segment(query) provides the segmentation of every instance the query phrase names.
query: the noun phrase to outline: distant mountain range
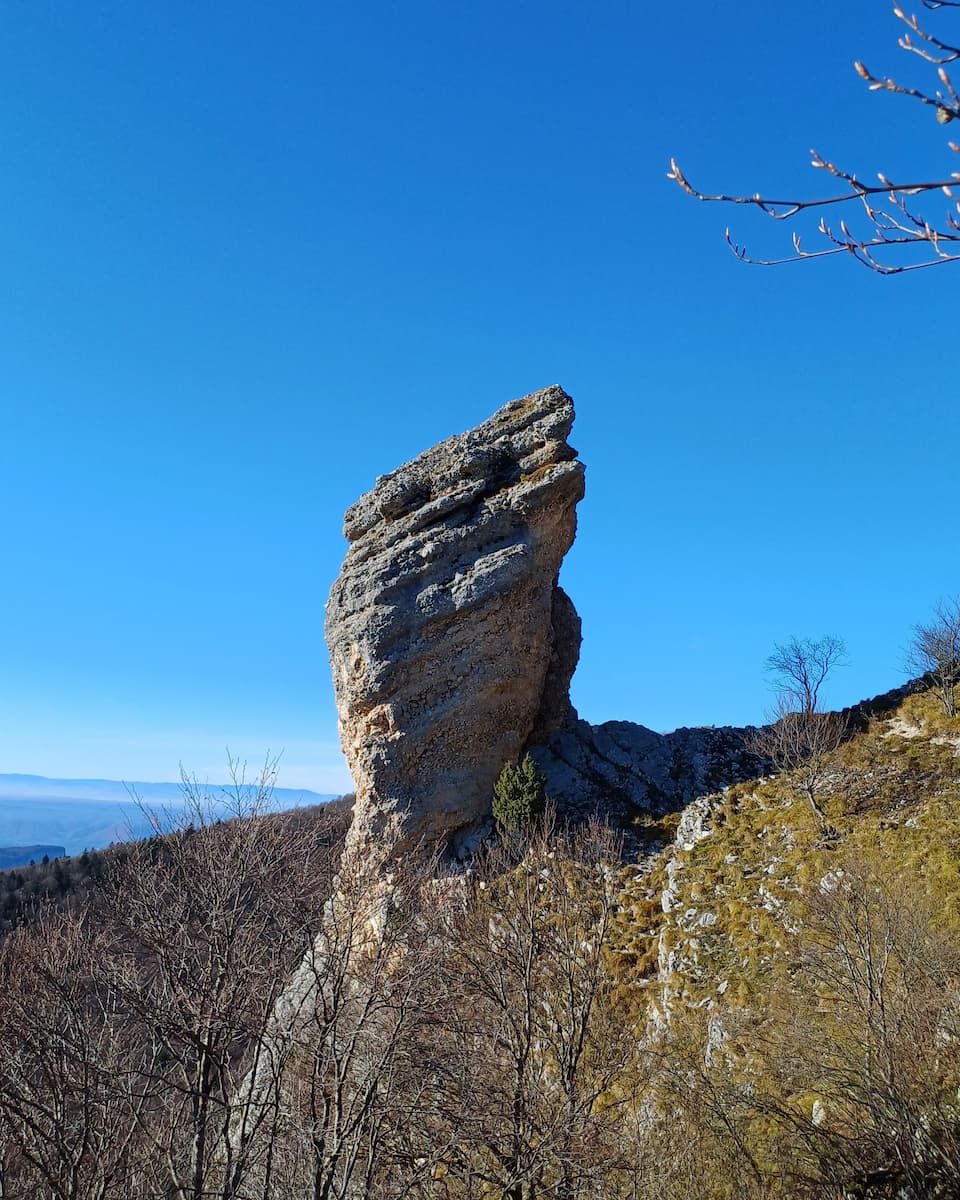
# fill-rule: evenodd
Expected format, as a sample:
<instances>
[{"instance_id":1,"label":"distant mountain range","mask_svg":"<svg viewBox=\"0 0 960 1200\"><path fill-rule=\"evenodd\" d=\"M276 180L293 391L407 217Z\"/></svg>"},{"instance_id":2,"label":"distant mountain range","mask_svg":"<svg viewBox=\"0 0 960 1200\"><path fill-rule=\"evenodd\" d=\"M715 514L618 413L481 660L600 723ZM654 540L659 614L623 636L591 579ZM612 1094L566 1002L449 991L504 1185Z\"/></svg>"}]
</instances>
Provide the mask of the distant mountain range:
<instances>
[{"instance_id":1,"label":"distant mountain range","mask_svg":"<svg viewBox=\"0 0 960 1200\"><path fill-rule=\"evenodd\" d=\"M43 858L55 859L65 854L65 846L41 844L39 845L8 847L0 847L0 871L27 865L33 862L42 862Z\"/></svg>"},{"instance_id":2,"label":"distant mountain range","mask_svg":"<svg viewBox=\"0 0 960 1200\"><path fill-rule=\"evenodd\" d=\"M19 774L0 774L0 848L34 847L38 844L64 846L68 855L104 847L112 842L147 836L152 828L143 808L164 814L165 823L176 823L183 813L183 797L180 785L175 783L124 782L109 780L66 780ZM324 803L335 798L333 794L321 794L302 789L274 788L271 805L276 811ZM207 790L213 799L225 790L212 784Z\"/></svg>"}]
</instances>

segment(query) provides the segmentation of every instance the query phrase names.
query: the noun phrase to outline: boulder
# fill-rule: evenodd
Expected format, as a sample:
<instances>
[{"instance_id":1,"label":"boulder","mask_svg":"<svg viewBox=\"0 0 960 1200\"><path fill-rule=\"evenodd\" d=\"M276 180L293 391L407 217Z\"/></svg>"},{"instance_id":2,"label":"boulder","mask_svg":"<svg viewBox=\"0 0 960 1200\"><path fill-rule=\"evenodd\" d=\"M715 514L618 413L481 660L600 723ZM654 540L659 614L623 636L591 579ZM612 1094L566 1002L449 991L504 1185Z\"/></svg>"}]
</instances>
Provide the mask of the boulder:
<instances>
[{"instance_id":1,"label":"boulder","mask_svg":"<svg viewBox=\"0 0 960 1200\"><path fill-rule=\"evenodd\" d=\"M580 623L572 604L556 583L561 563L575 536L577 504L584 492L584 469L567 440L575 416L571 399L557 386L508 403L477 428L444 441L385 477L347 511L343 528L350 546L327 605L326 622L342 745L356 785L357 800L351 838L354 848L382 833L387 821L401 819L402 846L422 837L455 850L488 822L494 781L506 761L515 761L531 740L544 740L574 720L567 689L579 655Z\"/></svg>"}]
</instances>

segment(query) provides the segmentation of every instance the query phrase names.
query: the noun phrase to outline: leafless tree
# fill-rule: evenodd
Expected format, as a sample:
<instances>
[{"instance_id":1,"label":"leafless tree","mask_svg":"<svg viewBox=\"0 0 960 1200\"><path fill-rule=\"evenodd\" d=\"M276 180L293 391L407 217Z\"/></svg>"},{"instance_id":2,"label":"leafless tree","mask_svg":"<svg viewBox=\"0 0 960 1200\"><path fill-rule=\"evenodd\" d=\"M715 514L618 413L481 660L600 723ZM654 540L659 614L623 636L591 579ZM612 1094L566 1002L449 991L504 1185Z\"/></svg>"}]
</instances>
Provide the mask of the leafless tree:
<instances>
[{"instance_id":1,"label":"leafless tree","mask_svg":"<svg viewBox=\"0 0 960 1200\"><path fill-rule=\"evenodd\" d=\"M240 1081L259 1048L259 1039L279 993L319 926L339 849L325 824L268 812L273 770L269 767L250 787L236 774L230 819L223 821L221 799L189 782L184 790L189 826L170 832L159 817L156 836L116 854L103 890L81 918L51 908L39 922L29 922L2 947L0 1126L4 1136L0 1196L37 1200L103 1200L133 1196L183 1200L252 1196L245 1186L268 1139L229 1137L237 1120L268 1119L266 1109L247 1115L238 1098Z\"/></svg>"},{"instance_id":2,"label":"leafless tree","mask_svg":"<svg viewBox=\"0 0 960 1200\"><path fill-rule=\"evenodd\" d=\"M451 925L443 975L443 1020L425 1057L431 1064L425 1092L434 1096L427 1124L430 1142L446 1146L437 1167L450 1196L502 1195L506 1200L566 1199L608 1194L611 1178L626 1167L620 1115L626 1093L617 1090L636 1051L636 1041L614 1002L615 982L608 965L618 894L619 849L613 836L597 827L568 836L555 833L549 817L532 835L520 864L496 851L482 863L464 907Z\"/></svg>"},{"instance_id":3,"label":"leafless tree","mask_svg":"<svg viewBox=\"0 0 960 1200\"><path fill-rule=\"evenodd\" d=\"M937 898L927 893L922 875L885 861L870 868L856 851L839 850L828 874L812 880L802 900L802 923L791 940L792 970L771 986L760 1008L721 1007L684 1013L665 1034L659 1086L663 1097L652 1124L651 1137L675 1138L678 1127L693 1161L685 1165L688 1178L664 1195L729 1196L728 1179L738 1179L737 1195L752 1198L786 1196L817 1200L839 1197L943 1197L956 1195L960 1173L960 1128L956 1106L956 1081L960 1060L960 954Z\"/></svg>"},{"instance_id":4,"label":"leafless tree","mask_svg":"<svg viewBox=\"0 0 960 1200\"><path fill-rule=\"evenodd\" d=\"M241 1081L260 1048L260 1037L294 966L319 930L341 847L318 826L270 811L277 764L270 760L250 785L240 764L232 763L233 786L223 793L184 780L187 827L136 846L115 876L106 896L109 914L131 951L112 965L112 985L144 1033L161 1045L163 1070L154 1083L163 1095L163 1109L144 1131L154 1148L151 1158L160 1173L152 1185L184 1200L214 1194L225 1200L239 1194L268 1143L253 1125L276 1117L276 1107L245 1110L240 1094Z\"/></svg>"},{"instance_id":5,"label":"leafless tree","mask_svg":"<svg viewBox=\"0 0 960 1200\"><path fill-rule=\"evenodd\" d=\"M755 207L774 220L789 220L807 211L853 205L860 209L864 222L856 227L842 218L836 228L821 217L818 230L830 245L814 250L804 249L799 233L793 233L793 254L773 259L753 258L726 233L727 242L740 261L761 265L773 265L846 253L872 270L886 276L960 260L960 202L955 201L953 188L960 180L960 171L945 170L936 178L896 182L878 171L879 184L868 184L813 149L812 165L846 186L839 194L806 199L705 193L692 185L674 159L668 176L688 194L700 200ZM960 117L960 98L947 68L960 59L960 49L922 26L916 17L895 5L893 15L908 28L898 41L902 50L923 60L935 71L938 85L926 90L900 84L891 77L874 75L862 62L855 62L855 70L872 91L888 91L923 105L945 127ZM925 219L917 205L917 197L940 194L948 198L946 212L936 221ZM920 0L926 10L960 7L949 0ZM960 154L960 143L947 141L948 151Z\"/></svg>"},{"instance_id":6,"label":"leafless tree","mask_svg":"<svg viewBox=\"0 0 960 1200\"><path fill-rule=\"evenodd\" d=\"M421 1065L412 1053L415 1043L428 1044L434 1036L438 974L443 950L436 942L439 914L448 901L432 858L411 852L396 858L399 825L359 854L348 854L341 865L318 935L287 983L261 1038L259 1056L241 1090L245 1114L257 1125L273 1160L272 1178L259 1181L260 1195L279 1199L294 1196L312 1200L348 1200L409 1195L417 1185L429 1182L438 1147L411 1153L410 1141L422 1136ZM276 1107L279 1121L268 1119Z\"/></svg>"},{"instance_id":7,"label":"leafless tree","mask_svg":"<svg viewBox=\"0 0 960 1200\"><path fill-rule=\"evenodd\" d=\"M946 716L953 717L957 711L955 687L960 677L960 598L938 603L931 621L914 626L913 637L907 652L905 664L911 674L929 674Z\"/></svg>"},{"instance_id":8,"label":"leafless tree","mask_svg":"<svg viewBox=\"0 0 960 1200\"><path fill-rule=\"evenodd\" d=\"M847 723L840 714L820 712L819 707L820 689L832 670L843 660L845 649L843 641L834 635L816 639L792 637L788 642L776 646L766 663L766 669L775 676L778 694L767 724L756 731L749 743L750 752L770 761L777 772L791 772L796 785L806 798L821 829L826 827L826 816L816 797L829 768L829 757L845 740L848 730Z\"/></svg>"},{"instance_id":9,"label":"leafless tree","mask_svg":"<svg viewBox=\"0 0 960 1200\"><path fill-rule=\"evenodd\" d=\"M100 972L101 963L117 949L111 935L93 918L60 913L48 906L36 920L14 932L0 944L0 1194L7 1200L105 1200L129 1196L129 1181L139 1154L139 1127L155 1104L149 1088L130 1081L133 1065L150 1074L153 1047L134 1036Z\"/></svg>"},{"instance_id":10,"label":"leafless tree","mask_svg":"<svg viewBox=\"0 0 960 1200\"><path fill-rule=\"evenodd\" d=\"M832 670L842 663L846 652L844 642L836 636L827 635L817 639L792 637L788 642L776 645L773 652L766 661L766 670L775 677L777 694L787 699L804 714L818 711L820 689Z\"/></svg>"},{"instance_id":11,"label":"leafless tree","mask_svg":"<svg viewBox=\"0 0 960 1200\"><path fill-rule=\"evenodd\" d=\"M242 768L233 763L234 785L225 796L186 780L183 788L188 827L135 845L115 873L103 897L108 919L125 949L105 964L109 985L145 1043L158 1047L150 1086L163 1102L141 1133L149 1148L142 1189L191 1200L214 1194L224 1200L240 1195L253 1150L263 1144L250 1137L236 1141L229 1136L236 1119L240 1081L288 975L318 929L335 864L315 825L294 829L287 818L269 811L277 763L269 761L258 777L247 785ZM231 820L221 820L225 803Z\"/></svg>"},{"instance_id":12,"label":"leafless tree","mask_svg":"<svg viewBox=\"0 0 960 1200\"><path fill-rule=\"evenodd\" d=\"M827 817L816 797L830 771L830 757L846 739L848 732L847 723L841 714L802 710L798 711L781 696L776 705L770 723L759 729L751 739L749 749L762 758L769 759L777 772L790 772L794 782L806 799L821 829L827 827Z\"/></svg>"},{"instance_id":13,"label":"leafless tree","mask_svg":"<svg viewBox=\"0 0 960 1200\"><path fill-rule=\"evenodd\" d=\"M958 1069L960 956L937 899L926 891L924 878L888 862L870 866L854 851L842 853L830 873L810 886L799 940L800 968L785 993L774 1000L760 1039L760 1065L770 1080L763 1105L783 1132L793 1178L820 1186L814 1194L944 1196L956 1193L960 1174L960 1126L957 1122L954 1080ZM797 1105L797 1095L808 1096L808 1105Z\"/></svg>"},{"instance_id":14,"label":"leafless tree","mask_svg":"<svg viewBox=\"0 0 960 1200\"><path fill-rule=\"evenodd\" d=\"M639 1112L630 1089L636 1041L617 1007L612 930L619 898L620 850L610 832L594 826L571 836L538 825L518 862L516 845L491 851L474 873L443 875L408 849L399 857L389 836L342 861L310 824L268 812L222 820L210 813L211 796L190 783L187 827L166 830L118 855L101 901L81 919L55 911L15 933L0 950L0 1196L5 1200L213 1200L466 1200L496 1191L512 1200L581 1200L592 1195L635 1195L640 1153L620 1115ZM241 787L234 810L243 813L248 794ZM251 798L263 801L270 779Z\"/></svg>"}]
</instances>

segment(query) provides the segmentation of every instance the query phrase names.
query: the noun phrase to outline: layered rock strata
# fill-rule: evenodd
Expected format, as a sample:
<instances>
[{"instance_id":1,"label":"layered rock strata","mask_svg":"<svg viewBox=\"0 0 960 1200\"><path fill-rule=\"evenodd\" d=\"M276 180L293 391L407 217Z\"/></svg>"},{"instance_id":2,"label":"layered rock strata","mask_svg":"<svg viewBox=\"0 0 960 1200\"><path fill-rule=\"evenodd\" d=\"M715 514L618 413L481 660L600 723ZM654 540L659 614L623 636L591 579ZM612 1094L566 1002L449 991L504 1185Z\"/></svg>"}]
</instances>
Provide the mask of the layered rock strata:
<instances>
[{"instance_id":1,"label":"layered rock strata","mask_svg":"<svg viewBox=\"0 0 960 1200\"><path fill-rule=\"evenodd\" d=\"M493 784L505 761L514 761L535 734L540 741L570 721L568 686L579 654L579 618L556 582L561 562L575 537L576 506L584 491L584 469L567 440L574 417L572 400L557 386L508 403L476 429L446 440L380 480L346 513L344 531L350 546L327 606L326 629L336 694L341 742L358 791L352 843L378 836L390 816L400 813L405 841L421 837L442 842L456 841L482 825L489 813Z\"/></svg>"},{"instance_id":2,"label":"layered rock strata","mask_svg":"<svg viewBox=\"0 0 960 1200\"><path fill-rule=\"evenodd\" d=\"M575 607L557 583L560 565L575 536L577 504L584 493L584 469L568 440L574 416L572 400L557 386L510 402L474 430L448 439L386 476L346 512L344 530L350 546L327 606L326 630L332 665L342 744L356 784L357 801L351 839L355 848L380 837L388 821L400 820L401 846L421 838L466 851L489 823L493 784L503 765L530 749L546 773L549 795L564 817L580 817L596 812L625 827L638 809L665 811L759 772L762 763L745 749L750 729L683 729L664 735L625 721L593 726L579 720L569 700L569 685L579 657L582 630Z\"/></svg>"}]
</instances>

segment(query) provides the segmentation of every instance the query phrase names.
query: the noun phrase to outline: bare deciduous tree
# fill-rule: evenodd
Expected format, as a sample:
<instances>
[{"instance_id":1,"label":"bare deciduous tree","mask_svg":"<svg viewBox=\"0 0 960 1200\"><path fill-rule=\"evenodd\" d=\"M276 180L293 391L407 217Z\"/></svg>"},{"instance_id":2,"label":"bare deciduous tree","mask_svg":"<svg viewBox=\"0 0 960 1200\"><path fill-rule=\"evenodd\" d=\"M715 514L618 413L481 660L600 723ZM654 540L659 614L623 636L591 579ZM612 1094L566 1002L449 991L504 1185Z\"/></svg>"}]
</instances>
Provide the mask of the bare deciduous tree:
<instances>
[{"instance_id":1,"label":"bare deciduous tree","mask_svg":"<svg viewBox=\"0 0 960 1200\"><path fill-rule=\"evenodd\" d=\"M240 1195L257 1140L229 1137L238 1115L238 1094L248 1055L256 1045L288 974L318 928L335 864L315 825L293 829L289 818L268 811L277 764L271 761L250 785L238 764L230 764L235 783L224 797L185 779L183 790L188 827L160 836L134 846L113 876L104 898L107 918L126 951L103 964L108 984L143 1040L159 1050L149 1084L163 1102L142 1132L152 1151L145 1160L145 1188L187 1200L216 1195L224 1200ZM225 801L230 820L219 819Z\"/></svg>"},{"instance_id":2,"label":"bare deciduous tree","mask_svg":"<svg viewBox=\"0 0 960 1200\"><path fill-rule=\"evenodd\" d=\"M886 861L873 870L854 852L840 850L830 873L810 882L792 949L797 961L788 976L772 987L761 1010L726 1007L688 1015L666 1033L660 1086L664 1097L652 1123L651 1135L672 1138L679 1125L693 1158L687 1179L664 1195L728 1196L728 1179L738 1179L737 1195L755 1199L784 1196L821 1200L837 1197L943 1197L955 1195L960 1174L960 1131L955 1083L960 1065L960 961L955 938L935 898L926 893L923 877Z\"/></svg>"},{"instance_id":3,"label":"bare deciduous tree","mask_svg":"<svg viewBox=\"0 0 960 1200\"><path fill-rule=\"evenodd\" d=\"M916 674L929 674L946 716L953 717L957 711L955 687L960 677L960 598L938 603L930 622L914 626L913 637L906 656L905 665L910 672Z\"/></svg>"},{"instance_id":4,"label":"bare deciduous tree","mask_svg":"<svg viewBox=\"0 0 960 1200\"><path fill-rule=\"evenodd\" d=\"M105 1200L129 1195L128 1184L139 1153L139 1132L155 1103L149 1088L130 1082L129 1068L134 1064L150 1072L153 1047L134 1038L99 970L104 960L116 951L114 941L93 917L72 917L46 908L32 925L17 930L0 944L0 1194L7 1200L30 1200L40 1196L56 1200Z\"/></svg>"},{"instance_id":5,"label":"bare deciduous tree","mask_svg":"<svg viewBox=\"0 0 960 1200\"><path fill-rule=\"evenodd\" d=\"M830 245L810 251L803 247L799 233L793 233L793 254L773 259L753 258L726 233L726 240L739 260L758 265L773 265L846 253L878 274L895 274L960 260L960 202L955 201L953 188L960 182L960 171L947 169L934 178L897 182L878 171L879 185L867 184L813 149L811 165L847 186L838 195L801 199L772 199L759 194L747 195L708 194L693 186L673 159L668 176L688 194L700 200L755 207L774 220L789 220L804 212L853 204L860 209L864 222L857 228L842 218L835 228L822 216L817 230ZM886 91L919 103L945 127L960 117L960 97L947 68L960 59L960 46L951 44L922 26L916 17L895 5L893 15L908 28L898 41L904 51L925 61L935 72L938 85L929 91L901 84L892 78L874 75L861 61L854 64L857 73L872 91ZM917 196L947 196L946 211L935 221L928 220L917 206ZM927 10L960 7L948 0L920 0ZM960 154L960 143L947 141L947 150Z\"/></svg>"},{"instance_id":6,"label":"bare deciduous tree","mask_svg":"<svg viewBox=\"0 0 960 1200\"><path fill-rule=\"evenodd\" d=\"M310 823L272 814L212 821L206 792L188 784L189 826L157 835L119 855L103 897L83 920L52 909L0 945L0 1195L5 1200L208 1200L466 1200L495 1193L514 1199L634 1195L643 1154L621 1118L640 1112L631 1089L636 1042L615 1001L612 924L619 900L620 849L609 832L594 826L575 835L557 834L549 822L536 828L518 863L516 843L490 852L477 873L440 877L433 862L397 854L389 836L344 861Z\"/></svg>"},{"instance_id":7,"label":"bare deciduous tree","mask_svg":"<svg viewBox=\"0 0 960 1200\"><path fill-rule=\"evenodd\" d=\"M257 1135L273 1158L271 1178L258 1180L263 1197L344 1200L408 1196L419 1183L428 1183L440 1146L412 1153L410 1143L422 1135L421 1068L412 1049L433 1039L439 971L444 949L437 941L437 922L446 902L432 859L409 852L398 860L399 823L362 854L348 854L340 866L319 933L288 982L260 1041L260 1054L241 1091L245 1114L266 1116Z\"/></svg>"},{"instance_id":8,"label":"bare deciduous tree","mask_svg":"<svg viewBox=\"0 0 960 1200\"><path fill-rule=\"evenodd\" d=\"M959 1065L958 991L960 956L938 900L926 892L924 878L893 863L868 864L853 850L841 854L832 871L810 887L799 943L802 968L778 1002L764 1032L763 1063L772 1082L765 1103L788 1140L791 1174L836 1195L943 1196L955 1193L960 1172L960 1136L954 1082Z\"/></svg>"},{"instance_id":9,"label":"bare deciduous tree","mask_svg":"<svg viewBox=\"0 0 960 1200\"><path fill-rule=\"evenodd\" d=\"M496 851L482 864L472 893L449 929L449 950L444 959L443 1024L437 1031L431 1083L436 1098L431 1138L449 1146L438 1166L457 1196L501 1195L506 1200L566 1199L604 1194L608 1180L621 1168L625 1155L619 1118L625 1095L618 1089L637 1046L614 1004L615 981L608 963L618 892L619 847L610 833L597 827L567 836L556 834L549 816L532 836L519 865Z\"/></svg>"},{"instance_id":10,"label":"bare deciduous tree","mask_svg":"<svg viewBox=\"0 0 960 1200\"><path fill-rule=\"evenodd\" d=\"M826 817L817 799L817 794L828 768L828 758L847 737L847 723L838 713L824 713L819 710L820 689L832 670L843 661L845 646L840 638L829 635L816 639L792 637L788 642L776 646L766 663L766 669L776 677L778 695L767 725L757 730L748 746L752 753L769 760L778 772L792 772L796 783L806 798L821 829L826 828Z\"/></svg>"},{"instance_id":11,"label":"bare deciduous tree","mask_svg":"<svg viewBox=\"0 0 960 1200\"><path fill-rule=\"evenodd\" d=\"M826 635L818 639L791 637L788 642L776 645L773 652L766 661L766 670L775 677L777 694L790 701L794 708L807 714L818 711L820 689L832 670L842 663L845 655L845 645L841 638L831 635Z\"/></svg>"},{"instance_id":12,"label":"bare deciduous tree","mask_svg":"<svg viewBox=\"0 0 960 1200\"><path fill-rule=\"evenodd\" d=\"M790 772L798 788L807 800L821 829L827 826L827 818L817 799L817 795L829 771L829 758L847 738L848 724L839 713L797 710L782 698L776 704L771 723L759 729L750 742L749 749L760 757L769 759L777 772Z\"/></svg>"},{"instance_id":13,"label":"bare deciduous tree","mask_svg":"<svg viewBox=\"0 0 960 1200\"><path fill-rule=\"evenodd\" d=\"M0 1193L5 1197L108 1200L137 1196L182 1200L250 1196L243 1188L265 1139L230 1139L232 1125L247 1117L239 1100L239 1083L286 978L317 930L339 850L324 824L268 812L274 767L270 765L251 787L237 773L229 820L217 819L224 807L190 781L184 785L189 827L168 832L158 818L157 835L116 855L103 891L81 919L53 909L18 931L2 948L0 1120L4 1136Z\"/></svg>"}]
</instances>

